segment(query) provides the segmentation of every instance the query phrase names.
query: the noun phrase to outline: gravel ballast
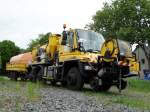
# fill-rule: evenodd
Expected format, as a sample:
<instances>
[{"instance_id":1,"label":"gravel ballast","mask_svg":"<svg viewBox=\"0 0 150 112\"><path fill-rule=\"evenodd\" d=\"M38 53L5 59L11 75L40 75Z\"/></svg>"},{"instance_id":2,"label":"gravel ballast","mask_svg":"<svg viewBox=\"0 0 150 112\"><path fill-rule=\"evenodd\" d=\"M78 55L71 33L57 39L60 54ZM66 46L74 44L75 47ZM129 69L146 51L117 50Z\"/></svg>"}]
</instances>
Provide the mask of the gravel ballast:
<instances>
[{"instance_id":1,"label":"gravel ballast","mask_svg":"<svg viewBox=\"0 0 150 112\"><path fill-rule=\"evenodd\" d=\"M131 108L121 105L117 104L112 104L114 105L108 106L104 105L97 101L96 97L88 96L83 93L85 92L79 91L73 91L61 88L58 88L50 87L48 88L43 88L40 90L41 96L42 96L40 101L36 102L29 102L23 105L23 108L20 110L23 112L141 112L141 111L137 109ZM149 111L144 111L147 112Z\"/></svg>"},{"instance_id":2,"label":"gravel ballast","mask_svg":"<svg viewBox=\"0 0 150 112\"><path fill-rule=\"evenodd\" d=\"M105 93L97 92L92 91L86 84L85 87L82 91L75 91L69 90L58 85L57 86L57 87L47 85L40 83L41 82L36 83L17 81L12 81L6 78L1 78L0 85L1 85L0 92L0 112L150 112L149 110L143 110L142 107L143 103L148 104L144 107L148 107L149 97L150 94L147 92L144 94L143 92L135 91L131 90L133 89L128 88L125 90L120 94L115 88L111 88L108 92ZM130 107L132 105L126 106L130 100L131 102L128 104L136 103L137 101L138 107L137 105ZM120 101L127 101L127 103L124 103Z\"/></svg>"}]
</instances>

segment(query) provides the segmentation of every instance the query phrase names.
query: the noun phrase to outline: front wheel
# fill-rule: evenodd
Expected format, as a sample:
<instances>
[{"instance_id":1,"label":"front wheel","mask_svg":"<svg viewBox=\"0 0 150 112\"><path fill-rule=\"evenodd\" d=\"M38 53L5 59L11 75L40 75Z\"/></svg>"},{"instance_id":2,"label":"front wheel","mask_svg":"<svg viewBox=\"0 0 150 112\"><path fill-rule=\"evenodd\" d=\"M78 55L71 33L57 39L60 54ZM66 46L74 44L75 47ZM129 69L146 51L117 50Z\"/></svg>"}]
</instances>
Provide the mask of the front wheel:
<instances>
[{"instance_id":1,"label":"front wheel","mask_svg":"<svg viewBox=\"0 0 150 112\"><path fill-rule=\"evenodd\" d=\"M80 70L75 67L72 67L68 72L66 79L67 77L67 86L69 89L76 90L81 90L82 89L84 84L83 79L79 71Z\"/></svg>"},{"instance_id":2,"label":"front wheel","mask_svg":"<svg viewBox=\"0 0 150 112\"><path fill-rule=\"evenodd\" d=\"M57 84L58 83L54 80L52 80L50 81L52 86L56 86Z\"/></svg>"}]
</instances>

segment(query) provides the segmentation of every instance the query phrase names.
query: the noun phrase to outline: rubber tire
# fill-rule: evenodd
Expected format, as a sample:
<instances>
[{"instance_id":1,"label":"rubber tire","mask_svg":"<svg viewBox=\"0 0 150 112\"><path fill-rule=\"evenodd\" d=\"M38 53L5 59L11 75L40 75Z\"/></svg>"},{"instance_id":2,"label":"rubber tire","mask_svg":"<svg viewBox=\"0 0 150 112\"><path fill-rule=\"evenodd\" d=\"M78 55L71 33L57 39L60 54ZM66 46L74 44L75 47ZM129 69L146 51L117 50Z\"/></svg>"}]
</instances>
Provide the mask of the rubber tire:
<instances>
[{"instance_id":1,"label":"rubber tire","mask_svg":"<svg viewBox=\"0 0 150 112\"><path fill-rule=\"evenodd\" d=\"M106 80L102 79L102 85L99 85L99 83L98 79L93 79L90 84L90 85L93 90L97 92L100 91L104 92L109 90L111 86L111 84L107 83L105 82L107 81L108 82L110 81Z\"/></svg>"},{"instance_id":2,"label":"rubber tire","mask_svg":"<svg viewBox=\"0 0 150 112\"><path fill-rule=\"evenodd\" d=\"M50 81L52 86L56 86L56 83L58 83L54 80L52 80Z\"/></svg>"},{"instance_id":3,"label":"rubber tire","mask_svg":"<svg viewBox=\"0 0 150 112\"><path fill-rule=\"evenodd\" d=\"M98 79L93 79L92 81L91 79L90 85L92 89L93 90L97 92L99 91Z\"/></svg>"},{"instance_id":4,"label":"rubber tire","mask_svg":"<svg viewBox=\"0 0 150 112\"><path fill-rule=\"evenodd\" d=\"M121 90L124 90L127 86L127 81L121 80ZM119 88L119 83L117 86L118 90Z\"/></svg>"},{"instance_id":5,"label":"rubber tire","mask_svg":"<svg viewBox=\"0 0 150 112\"><path fill-rule=\"evenodd\" d=\"M47 84L47 80L43 78L42 81L43 84Z\"/></svg>"},{"instance_id":6,"label":"rubber tire","mask_svg":"<svg viewBox=\"0 0 150 112\"><path fill-rule=\"evenodd\" d=\"M61 85L64 87L68 86L67 85L67 82L65 81L61 81Z\"/></svg>"},{"instance_id":7,"label":"rubber tire","mask_svg":"<svg viewBox=\"0 0 150 112\"><path fill-rule=\"evenodd\" d=\"M66 74L61 82L62 87L67 87L67 76Z\"/></svg>"},{"instance_id":8,"label":"rubber tire","mask_svg":"<svg viewBox=\"0 0 150 112\"><path fill-rule=\"evenodd\" d=\"M105 84L100 86L99 87L99 91L105 92L109 90L111 86L112 85Z\"/></svg>"},{"instance_id":9,"label":"rubber tire","mask_svg":"<svg viewBox=\"0 0 150 112\"><path fill-rule=\"evenodd\" d=\"M13 78L13 72L12 72L10 74L9 72L9 77L11 80L15 80Z\"/></svg>"},{"instance_id":10,"label":"rubber tire","mask_svg":"<svg viewBox=\"0 0 150 112\"><path fill-rule=\"evenodd\" d=\"M27 80L26 76L27 78L26 74L21 74L20 79L21 77L21 81L26 81Z\"/></svg>"},{"instance_id":11,"label":"rubber tire","mask_svg":"<svg viewBox=\"0 0 150 112\"><path fill-rule=\"evenodd\" d=\"M98 85L92 88L92 89L97 92L101 91L99 92L105 92L109 90L111 86L112 85L104 85L98 86Z\"/></svg>"},{"instance_id":12,"label":"rubber tire","mask_svg":"<svg viewBox=\"0 0 150 112\"><path fill-rule=\"evenodd\" d=\"M73 90L81 90L83 88L84 82L82 77L79 71L76 67L72 67L72 69L71 67L67 74L66 79L67 77L67 88Z\"/></svg>"},{"instance_id":13,"label":"rubber tire","mask_svg":"<svg viewBox=\"0 0 150 112\"><path fill-rule=\"evenodd\" d=\"M18 78L17 73L13 72L12 77L13 80L17 81Z\"/></svg>"},{"instance_id":14,"label":"rubber tire","mask_svg":"<svg viewBox=\"0 0 150 112\"><path fill-rule=\"evenodd\" d=\"M31 70L30 75L30 81L32 82L36 82L37 80L37 68L35 67Z\"/></svg>"},{"instance_id":15,"label":"rubber tire","mask_svg":"<svg viewBox=\"0 0 150 112\"><path fill-rule=\"evenodd\" d=\"M38 70L37 75L37 80L40 81L42 80L42 77L44 73L43 68L40 68L40 70Z\"/></svg>"}]
</instances>

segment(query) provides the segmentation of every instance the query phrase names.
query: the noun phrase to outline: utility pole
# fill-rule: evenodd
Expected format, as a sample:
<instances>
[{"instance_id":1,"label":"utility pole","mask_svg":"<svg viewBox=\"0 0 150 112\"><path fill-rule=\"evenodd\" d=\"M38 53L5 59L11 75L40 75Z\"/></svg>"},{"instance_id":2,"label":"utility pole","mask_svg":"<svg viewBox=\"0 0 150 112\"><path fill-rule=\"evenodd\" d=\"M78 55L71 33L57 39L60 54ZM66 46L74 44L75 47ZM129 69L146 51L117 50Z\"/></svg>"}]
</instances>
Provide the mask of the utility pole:
<instances>
[{"instance_id":1,"label":"utility pole","mask_svg":"<svg viewBox=\"0 0 150 112\"><path fill-rule=\"evenodd\" d=\"M138 29L137 27L137 32L135 40L137 41L138 47L138 57L137 55L139 64L140 64L140 59L139 61L140 56L139 49L141 45L142 47L142 44L141 39L142 41L141 34L141 5L140 0L137 0L136 7L135 5L136 9L137 13L136 11L138 19L137 21L137 25ZM139 73L139 77L140 79L140 75Z\"/></svg>"}]
</instances>

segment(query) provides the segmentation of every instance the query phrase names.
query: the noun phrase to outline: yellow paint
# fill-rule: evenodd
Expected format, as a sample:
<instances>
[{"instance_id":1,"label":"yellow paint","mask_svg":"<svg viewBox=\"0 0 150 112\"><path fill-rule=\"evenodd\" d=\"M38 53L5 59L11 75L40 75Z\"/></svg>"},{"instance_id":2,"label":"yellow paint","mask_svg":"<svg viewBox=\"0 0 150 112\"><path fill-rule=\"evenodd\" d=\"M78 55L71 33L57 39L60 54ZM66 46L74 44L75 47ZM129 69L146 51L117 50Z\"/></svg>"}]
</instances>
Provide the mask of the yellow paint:
<instances>
[{"instance_id":1,"label":"yellow paint","mask_svg":"<svg viewBox=\"0 0 150 112\"><path fill-rule=\"evenodd\" d=\"M98 63L98 56L102 56L104 61L109 62L113 62L115 57L116 59L119 52L119 49L117 43L118 42L114 39L109 39L103 43L102 47L100 52L96 53L82 52L78 50L77 51L78 47L76 31L72 29L71 29L67 32L73 32L73 45L72 47L68 45L61 45L62 39L62 37L60 35L54 34L49 37L49 41L48 44L46 44L40 47L40 46L36 48L33 48L32 53L33 59L33 63L37 63L36 61L38 49L41 48L45 49L46 53L50 60L53 60L56 52L59 51L59 62L65 62L63 61L78 59L83 62ZM130 67L130 71L139 71L139 63L136 62L136 60L134 60L134 57L129 57L131 58L127 58L123 61L129 61L129 62L132 66ZM7 70L15 70L26 71L26 65L13 65L7 64ZM107 59L103 56L105 56L105 52L108 50L109 50L111 54L111 59ZM43 63L42 61L38 63ZM67 40L70 41L70 39ZM101 59L100 62L102 61Z\"/></svg>"},{"instance_id":2,"label":"yellow paint","mask_svg":"<svg viewBox=\"0 0 150 112\"><path fill-rule=\"evenodd\" d=\"M56 53L58 45L59 45L60 40L60 36L56 34L54 34L50 36L49 39L49 43L47 44L45 44L41 46L34 48L33 47L32 53L33 61L32 59L33 63L36 63L37 53L39 48L41 48L45 50L46 51L46 55L50 58L51 61L54 57L55 52Z\"/></svg>"},{"instance_id":3,"label":"yellow paint","mask_svg":"<svg viewBox=\"0 0 150 112\"><path fill-rule=\"evenodd\" d=\"M105 41L102 46L101 51L101 55L103 56L105 56L105 54L107 50L109 50L112 58L117 58L117 55L119 51L118 48L117 43L115 39L109 39ZM113 59L107 59L104 57L104 59L103 60L107 62L111 62L115 60Z\"/></svg>"},{"instance_id":4,"label":"yellow paint","mask_svg":"<svg viewBox=\"0 0 150 112\"><path fill-rule=\"evenodd\" d=\"M6 64L6 71L16 71L23 72L27 72L27 69L28 65L26 64Z\"/></svg>"},{"instance_id":5,"label":"yellow paint","mask_svg":"<svg viewBox=\"0 0 150 112\"><path fill-rule=\"evenodd\" d=\"M136 61L133 55L133 58L128 58L130 66L130 72L135 74L139 74L140 69L140 65L139 62Z\"/></svg>"}]
</instances>

